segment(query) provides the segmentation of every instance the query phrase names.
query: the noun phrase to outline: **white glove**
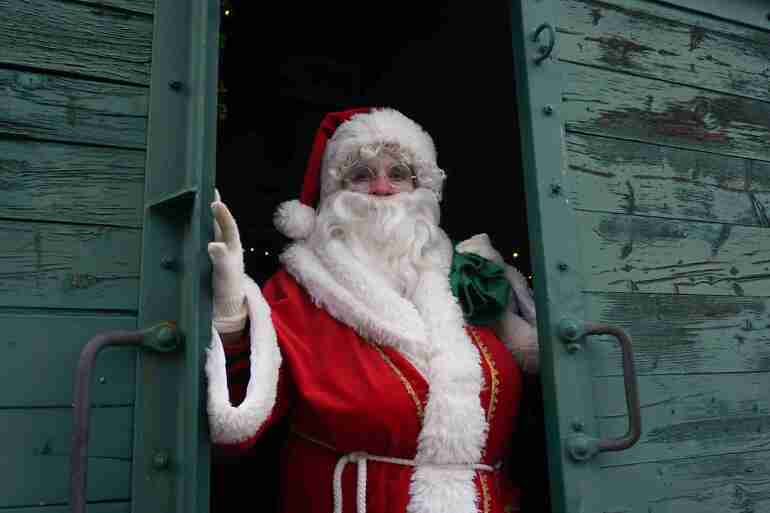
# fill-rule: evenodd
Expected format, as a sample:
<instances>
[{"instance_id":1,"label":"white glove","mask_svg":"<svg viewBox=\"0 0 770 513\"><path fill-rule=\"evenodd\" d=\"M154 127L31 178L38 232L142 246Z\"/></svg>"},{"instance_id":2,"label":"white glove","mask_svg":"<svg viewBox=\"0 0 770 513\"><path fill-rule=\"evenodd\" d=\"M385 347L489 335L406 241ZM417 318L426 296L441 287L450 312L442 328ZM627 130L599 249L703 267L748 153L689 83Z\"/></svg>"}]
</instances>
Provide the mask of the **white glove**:
<instances>
[{"instance_id":1,"label":"white glove","mask_svg":"<svg viewBox=\"0 0 770 513\"><path fill-rule=\"evenodd\" d=\"M244 284L246 279L244 268L243 251L236 222L216 190L215 201L210 205L214 216L214 229L215 241L208 243L208 251L213 267L212 283L213 287L213 320L214 328L220 333L230 333L244 330L248 314L245 298Z\"/></svg>"}]
</instances>

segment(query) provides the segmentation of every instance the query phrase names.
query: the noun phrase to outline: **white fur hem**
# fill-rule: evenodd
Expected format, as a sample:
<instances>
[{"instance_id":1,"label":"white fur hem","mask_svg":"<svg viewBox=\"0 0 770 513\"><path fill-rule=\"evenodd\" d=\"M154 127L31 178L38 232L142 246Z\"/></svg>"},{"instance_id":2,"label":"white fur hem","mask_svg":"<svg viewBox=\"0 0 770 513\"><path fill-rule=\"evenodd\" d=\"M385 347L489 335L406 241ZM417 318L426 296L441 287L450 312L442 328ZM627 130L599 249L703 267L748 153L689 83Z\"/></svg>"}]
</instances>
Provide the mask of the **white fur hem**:
<instances>
[{"instance_id":1,"label":"white fur hem","mask_svg":"<svg viewBox=\"0 0 770 513\"><path fill-rule=\"evenodd\" d=\"M233 406L230 400L227 379L225 354L219 334L213 328L211 345L208 350L205 369L208 380L208 410L211 438L214 443L227 444L242 442L255 435L261 426L271 413L276 401L277 391L278 373L281 363L281 357L269 307L257 285L247 277L245 285L246 298L250 320L250 377L245 398L239 406Z\"/></svg>"}]
</instances>

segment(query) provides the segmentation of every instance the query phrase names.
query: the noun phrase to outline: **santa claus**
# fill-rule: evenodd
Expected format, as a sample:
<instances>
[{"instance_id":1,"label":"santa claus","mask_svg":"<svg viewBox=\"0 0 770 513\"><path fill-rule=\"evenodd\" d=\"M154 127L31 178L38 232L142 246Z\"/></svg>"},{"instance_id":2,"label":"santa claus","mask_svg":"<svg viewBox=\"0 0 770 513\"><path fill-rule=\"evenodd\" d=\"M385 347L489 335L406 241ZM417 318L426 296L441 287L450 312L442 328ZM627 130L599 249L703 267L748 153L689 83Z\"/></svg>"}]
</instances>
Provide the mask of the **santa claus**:
<instances>
[{"instance_id":1,"label":"santa claus","mask_svg":"<svg viewBox=\"0 0 770 513\"><path fill-rule=\"evenodd\" d=\"M439 226L439 207L445 174L438 166L433 140L418 124L393 109L354 109L327 115L318 129L299 201L284 202L274 215L277 228L294 241L281 255L282 268L260 288L244 274L243 253L235 220L219 198L212 204L216 234L208 249L213 264L214 328L206 365L211 440L226 451L246 451L276 420L287 416L290 429L282 455L280 508L284 512L433 513L516 512L517 491L507 479L500 464L511 437L518 408L523 373L537 369L537 348L532 295L524 278L495 251L484 233L455 246Z\"/></svg>"}]
</instances>

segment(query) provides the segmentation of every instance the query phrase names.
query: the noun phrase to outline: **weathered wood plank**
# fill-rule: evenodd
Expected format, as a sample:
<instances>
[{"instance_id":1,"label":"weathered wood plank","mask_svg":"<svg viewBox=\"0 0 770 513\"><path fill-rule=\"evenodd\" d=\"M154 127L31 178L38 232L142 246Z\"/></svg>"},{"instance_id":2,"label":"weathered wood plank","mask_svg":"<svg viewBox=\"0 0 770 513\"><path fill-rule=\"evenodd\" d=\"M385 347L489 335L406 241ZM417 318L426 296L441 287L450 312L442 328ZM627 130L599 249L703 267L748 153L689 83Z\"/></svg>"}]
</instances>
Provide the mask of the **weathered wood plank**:
<instances>
[{"instance_id":1,"label":"weathered wood plank","mask_svg":"<svg viewBox=\"0 0 770 513\"><path fill-rule=\"evenodd\" d=\"M619 73L581 65L562 63L565 83L562 98L563 119L568 130L708 151L770 161L770 103L726 94L705 91L694 87L673 85L662 81Z\"/></svg>"},{"instance_id":2,"label":"weathered wood plank","mask_svg":"<svg viewBox=\"0 0 770 513\"><path fill-rule=\"evenodd\" d=\"M568 61L610 68L723 92L770 101L770 33L654 3L635 0L567 0L560 3L559 38L559 58Z\"/></svg>"},{"instance_id":3,"label":"weathered wood plank","mask_svg":"<svg viewBox=\"0 0 770 513\"><path fill-rule=\"evenodd\" d=\"M0 212L2 217L26 220L50 220L91 224L104 224L135 227L141 227L144 181L145 151L89 147L29 141L0 139Z\"/></svg>"},{"instance_id":4,"label":"weathered wood plank","mask_svg":"<svg viewBox=\"0 0 770 513\"><path fill-rule=\"evenodd\" d=\"M136 12L145 14L154 15L155 9L155 0L74 0L80 3L104 7L112 7L124 10Z\"/></svg>"},{"instance_id":5,"label":"weathered wood plank","mask_svg":"<svg viewBox=\"0 0 770 513\"><path fill-rule=\"evenodd\" d=\"M3 456L0 460L0 507L14 507L68 502L69 493L69 471L72 436L72 409L12 409L0 411L0 437L3 441ZM130 495L130 477L132 430L132 407L96 408L92 410L89 451L89 475L87 497L89 501L126 500Z\"/></svg>"},{"instance_id":6,"label":"weathered wood plank","mask_svg":"<svg viewBox=\"0 0 770 513\"><path fill-rule=\"evenodd\" d=\"M756 372L770 372L770 299L746 297L625 293L586 293L585 298L587 318L621 327L633 338L635 367L637 374ZM598 338L591 344L592 370L595 376L618 376L622 374L621 354L616 342L610 338Z\"/></svg>"},{"instance_id":7,"label":"weathered wood plank","mask_svg":"<svg viewBox=\"0 0 770 513\"><path fill-rule=\"evenodd\" d=\"M638 380L643 423L642 437L636 445L624 451L602 455L601 466L612 466L672 459L706 456L765 449L770 439L770 373L745 374L640 376ZM594 400L601 437L621 437L628 430L623 377L607 377L594 379Z\"/></svg>"},{"instance_id":8,"label":"weathered wood plank","mask_svg":"<svg viewBox=\"0 0 770 513\"><path fill-rule=\"evenodd\" d=\"M9 315L0 313L0 323L3 327L0 337L0 408L14 407L69 406L73 401L74 375L80 353L86 342L98 333L115 330L134 330L137 326L136 318L128 317L104 316ZM135 349L107 347L99 355L93 372L92 405L122 405L133 404L135 391Z\"/></svg>"},{"instance_id":9,"label":"weathered wood plank","mask_svg":"<svg viewBox=\"0 0 770 513\"><path fill-rule=\"evenodd\" d=\"M770 230L764 228L737 226L726 224L678 221L619 214L577 212L578 233L586 290L597 292L625 292L630 291L711 295L770 296Z\"/></svg>"},{"instance_id":10,"label":"weathered wood plank","mask_svg":"<svg viewBox=\"0 0 770 513\"><path fill-rule=\"evenodd\" d=\"M605 482L616 484L602 487L602 498L605 512L640 513L679 513L686 512L709 513L761 513L770 511L770 452L762 451L682 460L607 468L603 471ZM629 493L629 487L643 491L643 493Z\"/></svg>"},{"instance_id":11,"label":"weathered wood plank","mask_svg":"<svg viewBox=\"0 0 770 513\"><path fill-rule=\"evenodd\" d=\"M566 137L568 168L575 181L574 206L582 210L613 212L690 220L715 221L752 226L769 226L767 210L770 205L770 183L770 163L609 138L568 133Z\"/></svg>"},{"instance_id":12,"label":"weathered wood plank","mask_svg":"<svg viewBox=\"0 0 770 513\"><path fill-rule=\"evenodd\" d=\"M0 133L62 141L139 148L146 147L146 127L148 111L148 90L143 87L101 83L57 77L18 71L0 69Z\"/></svg>"},{"instance_id":13,"label":"weathered wood plank","mask_svg":"<svg viewBox=\"0 0 770 513\"><path fill-rule=\"evenodd\" d=\"M152 51L153 29L152 18L145 15L75 3L45 0L0 0L0 48L4 49L0 56L0 64L19 65L44 70L54 70L94 77L117 80L139 84L148 84Z\"/></svg>"},{"instance_id":14,"label":"weathered wood plank","mask_svg":"<svg viewBox=\"0 0 770 513\"><path fill-rule=\"evenodd\" d=\"M97 503L87 504L86 509L86 513L130 513L131 509L131 502L110 502L108 503ZM71 513L71 508L68 506L43 506L41 507L29 507L2 509L2 513Z\"/></svg>"},{"instance_id":15,"label":"weathered wood plank","mask_svg":"<svg viewBox=\"0 0 770 513\"><path fill-rule=\"evenodd\" d=\"M141 231L135 229L24 222L0 221L0 306L70 308L115 309L136 310L138 297L140 242Z\"/></svg>"}]
</instances>

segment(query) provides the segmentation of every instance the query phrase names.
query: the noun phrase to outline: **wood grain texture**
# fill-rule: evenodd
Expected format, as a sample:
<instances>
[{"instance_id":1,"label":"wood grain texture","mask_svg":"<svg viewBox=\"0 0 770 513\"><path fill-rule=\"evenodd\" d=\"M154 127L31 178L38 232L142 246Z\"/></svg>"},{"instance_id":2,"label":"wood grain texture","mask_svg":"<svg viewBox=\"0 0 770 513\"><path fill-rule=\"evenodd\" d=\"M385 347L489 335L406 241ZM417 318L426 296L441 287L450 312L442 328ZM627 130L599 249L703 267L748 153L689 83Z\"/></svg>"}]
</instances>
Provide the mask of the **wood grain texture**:
<instances>
[{"instance_id":1,"label":"wood grain texture","mask_svg":"<svg viewBox=\"0 0 770 513\"><path fill-rule=\"evenodd\" d=\"M770 436L770 373L747 374L693 375L671 376L641 376L638 380L643 422L643 432L640 441L630 449L621 452L602 454L600 463L603 467L645 462L699 457L764 449ZM615 437L624 435L628 426L623 382L621 377L596 378L593 386L601 437Z\"/></svg>"},{"instance_id":2,"label":"wood grain texture","mask_svg":"<svg viewBox=\"0 0 770 513\"><path fill-rule=\"evenodd\" d=\"M679 86L657 80L619 73L582 65L562 63L565 83L562 99L562 114L567 130L701 150L768 161L770 157L770 103L721 93L711 92L689 86Z\"/></svg>"},{"instance_id":3,"label":"wood grain texture","mask_svg":"<svg viewBox=\"0 0 770 513\"><path fill-rule=\"evenodd\" d=\"M0 474L4 477L0 483L0 507L39 506L43 504L67 503L69 495L69 474L72 428L72 409L57 408L53 409L18 409L0 410L0 435L3 441L3 456L0 460ZM98 408L92 410L90 438L87 498L91 501L126 500L130 497L130 477L132 430L132 407Z\"/></svg>"},{"instance_id":4,"label":"wood grain texture","mask_svg":"<svg viewBox=\"0 0 770 513\"><path fill-rule=\"evenodd\" d=\"M576 208L582 210L648 215L674 219L719 222L751 226L769 226L768 211L770 204L770 163L609 138L568 133L566 137L568 171L576 184L572 199Z\"/></svg>"},{"instance_id":5,"label":"wood grain texture","mask_svg":"<svg viewBox=\"0 0 770 513\"><path fill-rule=\"evenodd\" d=\"M12 70L0 70L0 133L50 140L105 145L143 149L146 145L146 129L148 109L148 89L144 87L101 83Z\"/></svg>"},{"instance_id":6,"label":"wood grain texture","mask_svg":"<svg viewBox=\"0 0 770 513\"><path fill-rule=\"evenodd\" d=\"M660 374L769 372L770 365L770 299L749 297L627 293L587 293L585 297L587 318L621 327L631 336L633 342L635 369L639 375ZM610 337L594 337L590 352L594 376L618 376L622 374L621 353L616 342Z\"/></svg>"},{"instance_id":7,"label":"wood grain texture","mask_svg":"<svg viewBox=\"0 0 770 513\"><path fill-rule=\"evenodd\" d=\"M144 183L145 151L110 148L100 148L29 141L0 139L0 210L2 217L24 220L44 220L137 227L141 227Z\"/></svg>"},{"instance_id":8,"label":"wood grain texture","mask_svg":"<svg viewBox=\"0 0 770 513\"><path fill-rule=\"evenodd\" d=\"M669 220L620 214L577 212L578 233L586 290L598 292L636 292L713 295L770 296L770 230L764 228L737 226L726 224Z\"/></svg>"},{"instance_id":9,"label":"wood grain texture","mask_svg":"<svg viewBox=\"0 0 770 513\"><path fill-rule=\"evenodd\" d=\"M0 306L21 307L82 308L135 310L137 306L139 275L140 231L133 229L59 224L0 221Z\"/></svg>"},{"instance_id":10,"label":"wood grain texture","mask_svg":"<svg viewBox=\"0 0 770 513\"><path fill-rule=\"evenodd\" d=\"M151 15L153 15L155 11L155 0L74 0L79 3L93 5L99 7L115 8L123 10L136 12Z\"/></svg>"},{"instance_id":11,"label":"wood grain texture","mask_svg":"<svg viewBox=\"0 0 770 513\"><path fill-rule=\"evenodd\" d=\"M149 81L153 37L152 18L142 14L118 11L97 6L50 0L0 0L0 47L3 51L0 55L0 64L6 64L29 67L41 70L53 70L86 76L148 85Z\"/></svg>"},{"instance_id":12,"label":"wood grain texture","mask_svg":"<svg viewBox=\"0 0 770 513\"><path fill-rule=\"evenodd\" d=\"M99 333L115 330L133 330L137 328L136 318L127 317L103 316L11 315L0 313L0 324L3 328L0 338L0 408L15 407L70 406L73 400L74 375L81 350L89 339ZM93 405L129 405L134 403L136 349L108 347L99 353L93 373L91 396Z\"/></svg>"},{"instance_id":13,"label":"wood grain texture","mask_svg":"<svg viewBox=\"0 0 770 513\"><path fill-rule=\"evenodd\" d=\"M639 513L665 513L686 512L709 513L763 513L770 510L770 452L766 451L750 452L607 468L603 472L604 478L616 484L602 488L602 497L606 512ZM639 491L631 494L629 487Z\"/></svg>"},{"instance_id":14,"label":"wood grain texture","mask_svg":"<svg viewBox=\"0 0 770 513\"><path fill-rule=\"evenodd\" d=\"M636 0L567 0L560 3L559 40L559 58L567 61L620 70L721 92L770 101L770 33L651 2Z\"/></svg>"}]
</instances>

